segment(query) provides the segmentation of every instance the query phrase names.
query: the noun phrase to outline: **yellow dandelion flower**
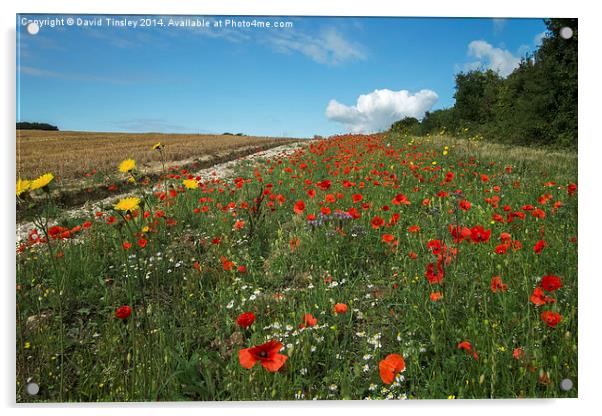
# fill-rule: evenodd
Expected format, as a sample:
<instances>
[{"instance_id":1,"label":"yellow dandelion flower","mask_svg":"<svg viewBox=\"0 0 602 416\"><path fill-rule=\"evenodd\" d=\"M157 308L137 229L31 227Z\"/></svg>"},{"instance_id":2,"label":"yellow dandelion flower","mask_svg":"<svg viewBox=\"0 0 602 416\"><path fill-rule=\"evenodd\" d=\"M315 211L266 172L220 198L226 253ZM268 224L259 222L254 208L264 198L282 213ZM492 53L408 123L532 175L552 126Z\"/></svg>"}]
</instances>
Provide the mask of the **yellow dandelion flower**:
<instances>
[{"instance_id":1,"label":"yellow dandelion flower","mask_svg":"<svg viewBox=\"0 0 602 416\"><path fill-rule=\"evenodd\" d=\"M19 179L16 184L16 195L19 196L23 193L28 191L30 188L31 182L32 181Z\"/></svg>"},{"instance_id":2,"label":"yellow dandelion flower","mask_svg":"<svg viewBox=\"0 0 602 416\"><path fill-rule=\"evenodd\" d=\"M198 184L196 180L192 179L185 179L187 180L183 180L183 185L188 189L194 189L198 188Z\"/></svg>"},{"instance_id":3,"label":"yellow dandelion flower","mask_svg":"<svg viewBox=\"0 0 602 416\"><path fill-rule=\"evenodd\" d=\"M448 398L448 400L452 400L456 399L456 396L454 395L449 395Z\"/></svg>"},{"instance_id":4,"label":"yellow dandelion flower","mask_svg":"<svg viewBox=\"0 0 602 416\"><path fill-rule=\"evenodd\" d=\"M47 173L30 182L30 190L34 190L42 188L45 188L54 178L53 174L51 173Z\"/></svg>"},{"instance_id":5,"label":"yellow dandelion flower","mask_svg":"<svg viewBox=\"0 0 602 416\"><path fill-rule=\"evenodd\" d=\"M445 157L448 153L448 151L446 150L445 151L444 149L443 154Z\"/></svg>"},{"instance_id":6,"label":"yellow dandelion flower","mask_svg":"<svg viewBox=\"0 0 602 416\"><path fill-rule=\"evenodd\" d=\"M139 208L140 200L139 198L135 197L129 197L131 198L126 198L122 199L116 204L114 208L117 210L124 211L131 211L135 210Z\"/></svg>"},{"instance_id":7,"label":"yellow dandelion flower","mask_svg":"<svg viewBox=\"0 0 602 416\"><path fill-rule=\"evenodd\" d=\"M127 159L122 161L119 165L119 171L125 173L126 173L130 172L136 168L136 162L132 159Z\"/></svg>"},{"instance_id":8,"label":"yellow dandelion flower","mask_svg":"<svg viewBox=\"0 0 602 416\"><path fill-rule=\"evenodd\" d=\"M151 148L154 150L159 150L164 146L159 142L158 142Z\"/></svg>"}]
</instances>

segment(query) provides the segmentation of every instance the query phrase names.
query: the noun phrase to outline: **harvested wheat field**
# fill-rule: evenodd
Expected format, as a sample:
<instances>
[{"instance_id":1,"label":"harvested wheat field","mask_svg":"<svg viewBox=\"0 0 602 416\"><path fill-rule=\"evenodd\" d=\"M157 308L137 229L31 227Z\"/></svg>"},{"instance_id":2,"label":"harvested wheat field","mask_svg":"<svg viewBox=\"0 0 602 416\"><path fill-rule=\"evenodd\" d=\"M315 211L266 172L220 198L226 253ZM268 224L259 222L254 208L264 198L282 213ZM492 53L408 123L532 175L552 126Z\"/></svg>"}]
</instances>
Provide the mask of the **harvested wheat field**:
<instances>
[{"instance_id":1,"label":"harvested wheat field","mask_svg":"<svg viewBox=\"0 0 602 416\"><path fill-rule=\"evenodd\" d=\"M34 178L46 172L54 172L56 177L62 180L78 179L92 172L105 173L114 172L119 162L126 158L135 159L140 165L157 171L161 169L160 154L149 150L158 142L162 143L165 160L171 162L180 161L184 164L197 160L204 161L232 159L258 151L298 141L299 139L225 135L138 133L112 133L28 130L17 130L17 177L26 178Z\"/></svg>"}]
</instances>

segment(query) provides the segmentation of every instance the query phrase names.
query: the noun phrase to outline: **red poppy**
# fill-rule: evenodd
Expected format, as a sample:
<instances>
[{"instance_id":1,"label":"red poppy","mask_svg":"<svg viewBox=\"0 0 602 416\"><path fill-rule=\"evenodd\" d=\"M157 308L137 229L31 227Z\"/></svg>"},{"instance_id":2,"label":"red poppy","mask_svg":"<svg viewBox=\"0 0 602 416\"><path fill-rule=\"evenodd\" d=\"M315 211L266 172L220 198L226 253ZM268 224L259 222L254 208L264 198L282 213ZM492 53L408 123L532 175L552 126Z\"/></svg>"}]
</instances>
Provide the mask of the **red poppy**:
<instances>
[{"instance_id":1,"label":"red poppy","mask_svg":"<svg viewBox=\"0 0 602 416\"><path fill-rule=\"evenodd\" d=\"M575 183L571 183L567 185L567 191L569 195L574 195L577 191L577 186Z\"/></svg>"},{"instance_id":2,"label":"red poppy","mask_svg":"<svg viewBox=\"0 0 602 416\"><path fill-rule=\"evenodd\" d=\"M399 194L395 196L391 201L392 204L397 205L403 204L404 205L410 205L411 203L406 196L402 194Z\"/></svg>"},{"instance_id":3,"label":"red poppy","mask_svg":"<svg viewBox=\"0 0 602 416\"><path fill-rule=\"evenodd\" d=\"M461 341L457 346L458 349L461 349L465 350L467 354L473 353L472 354L473 358L478 361L478 354L474 351L472 346L470 342L468 341Z\"/></svg>"},{"instance_id":4,"label":"red poppy","mask_svg":"<svg viewBox=\"0 0 602 416\"><path fill-rule=\"evenodd\" d=\"M331 213L331 209L328 207L322 207L321 209L321 213L326 216L330 215Z\"/></svg>"},{"instance_id":5,"label":"red poppy","mask_svg":"<svg viewBox=\"0 0 602 416\"><path fill-rule=\"evenodd\" d=\"M549 292L555 291L563 286L562 282L559 276L547 275L547 276L543 276L540 285L543 289Z\"/></svg>"},{"instance_id":6,"label":"red poppy","mask_svg":"<svg viewBox=\"0 0 602 416\"><path fill-rule=\"evenodd\" d=\"M413 226L409 226L407 230L411 233L418 233L420 231L420 227L417 225L411 225Z\"/></svg>"},{"instance_id":7,"label":"red poppy","mask_svg":"<svg viewBox=\"0 0 602 416\"><path fill-rule=\"evenodd\" d=\"M534 245L533 249L536 254L540 254L543 249L546 245L546 244L544 240L540 240Z\"/></svg>"},{"instance_id":8,"label":"red poppy","mask_svg":"<svg viewBox=\"0 0 602 416\"><path fill-rule=\"evenodd\" d=\"M347 312L348 308L349 307L345 304L341 303L338 303L334 305L334 309L335 313L339 314L343 314Z\"/></svg>"},{"instance_id":9,"label":"red poppy","mask_svg":"<svg viewBox=\"0 0 602 416\"><path fill-rule=\"evenodd\" d=\"M299 200L295 203L294 208L294 212L299 215L302 214L305 209L305 203L301 200Z\"/></svg>"},{"instance_id":10,"label":"red poppy","mask_svg":"<svg viewBox=\"0 0 602 416\"><path fill-rule=\"evenodd\" d=\"M382 237L382 242L389 244L393 242L395 239L394 235L390 234L383 234Z\"/></svg>"},{"instance_id":11,"label":"red poppy","mask_svg":"<svg viewBox=\"0 0 602 416\"><path fill-rule=\"evenodd\" d=\"M329 189L331 185L331 181L329 180L324 180L320 182L319 181L316 185L322 190L325 191Z\"/></svg>"},{"instance_id":12,"label":"red poppy","mask_svg":"<svg viewBox=\"0 0 602 416\"><path fill-rule=\"evenodd\" d=\"M118 308L115 312L115 316L119 319L123 320L127 318L131 315L132 311L131 307L130 307L126 305Z\"/></svg>"},{"instance_id":13,"label":"red poppy","mask_svg":"<svg viewBox=\"0 0 602 416\"><path fill-rule=\"evenodd\" d=\"M137 241L138 245L142 248L145 248L147 244L147 240L142 238Z\"/></svg>"},{"instance_id":14,"label":"red poppy","mask_svg":"<svg viewBox=\"0 0 602 416\"><path fill-rule=\"evenodd\" d=\"M508 285L503 283L501 277L499 276L494 276L493 278L492 276L490 287L491 285L491 290L493 293L497 293L497 291L505 292L507 290L508 286Z\"/></svg>"},{"instance_id":15,"label":"red poppy","mask_svg":"<svg viewBox=\"0 0 602 416\"><path fill-rule=\"evenodd\" d=\"M371 221L371 225L373 229L377 229L383 226L385 223L384 219L378 216L375 216Z\"/></svg>"},{"instance_id":16,"label":"red poppy","mask_svg":"<svg viewBox=\"0 0 602 416\"><path fill-rule=\"evenodd\" d=\"M234 262L231 261L226 258L227 257L221 256L220 258L224 270L228 271L232 270L234 266Z\"/></svg>"},{"instance_id":17,"label":"red poppy","mask_svg":"<svg viewBox=\"0 0 602 416\"><path fill-rule=\"evenodd\" d=\"M238 266L238 272L242 274L243 274L247 272L247 267L243 265L239 265L241 266Z\"/></svg>"},{"instance_id":18,"label":"red poppy","mask_svg":"<svg viewBox=\"0 0 602 416\"><path fill-rule=\"evenodd\" d=\"M430 284L439 284L442 282L444 275L444 271L441 265L441 261L437 261L437 272L435 275L434 270L434 264L430 262L427 266L427 269L425 273L425 276Z\"/></svg>"},{"instance_id":19,"label":"red poppy","mask_svg":"<svg viewBox=\"0 0 602 416\"><path fill-rule=\"evenodd\" d=\"M246 312L241 314L240 314L236 320L237 325L243 328L247 328L251 326L254 323L255 319L255 314L252 312Z\"/></svg>"},{"instance_id":20,"label":"red poppy","mask_svg":"<svg viewBox=\"0 0 602 416\"><path fill-rule=\"evenodd\" d=\"M543 305L547 303L555 303L556 299L546 296L543 290L539 287L535 287L532 294L530 298L530 301L537 306L539 306Z\"/></svg>"},{"instance_id":21,"label":"red poppy","mask_svg":"<svg viewBox=\"0 0 602 416\"><path fill-rule=\"evenodd\" d=\"M452 235L454 243L459 243L466 239L471 237L472 236L472 232L469 228L461 226L457 226L449 225L449 230Z\"/></svg>"},{"instance_id":22,"label":"red poppy","mask_svg":"<svg viewBox=\"0 0 602 416\"><path fill-rule=\"evenodd\" d=\"M404 359L401 355L397 354L389 354L384 359L379 362L379 373L383 383L388 384L392 384L397 374L405 371L406 367Z\"/></svg>"},{"instance_id":23,"label":"red poppy","mask_svg":"<svg viewBox=\"0 0 602 416\"><path fill-rule=\"evenodd\" d=\"M481 226L477 225L471 229L471 237L472 241L476 243L483 242L487 242L489 239L491 234L491 230L486 230Z\"/></svg>"},{"instance_id":24,"label":"red poppy","mask_svg":"<svg viewBox=\"0 0 602 416\"><path fill-rule=\"evenodd\" d=\"M352 197L353 202L355 203L359 202L363 200L363 196L360 194L353 194Z\"/></svg>"},{"instance_id":25,"label":"red poppy","mask_svg":"<svg viewBox=\"0 0 602 416\"><path fill-rule=\"evenodd\" d=\"M550 327L555 327L560 323L562 319L561 315L555 312L551 311L543 311L540 316L544 323Z\"/></svg>"},{"instance_id":26,"label":"red poppy","mask_svg":"<svg viewBox=\"0 0 602 416\"><path fill-rule=\"evenodd\" d=\"M123 248L126 250L130 249L132 245L132 244L126 241L122 243Z\"/></svg>"},{"instance_id":27,"label":"red poppy","mask_svg":"<svg viewBox=\"0 0 602 416\"><path fill-rule=\"evenodd\" d=\"M311 327L315 326L317 323L317 319L310 313L308 313L304 315L303 319L303 323L299 325L300 328Z\"/></svg>"},{"instance_id":28,"label":"red poppy","mask_svg":"<svg viewBox=\"0 0 602 416\"><path fill-rule=\"evenodd\" d=\"M523 358L524 358L525 354L522 348L518 347L513 350L513 355L514 359L519 360Z\"/></svg>"},{"instance_id":29,"label":"red poppy","mask_svg":"<svg viewBox=\"0 0 602 416\"><path fill-rule=\"evenodd\" d=\"M250 369L259 361L264 368L270 372L276 372L282 367L288 358L287 356L279 353L283 345L279 341L271 340L266 343L256 346L240 350L238 354L240 364L245 368Z\"/></svg>"},{"instance_id":30,"label":"red poppy","mask_svg":"<svg viewBox=\"0 0 602 416\"><path fill-rule=\"evenodd\" d=\"M471 204L469 201L465 200L461 200L459 203L459 207L463 210L466 211L470 209L471 208Z\"/></svg>"},{"instance_id":31,"label":"red poppy","mask_svg":"<svg viewBox=\"0 0 602 416\"><path fill-rule=\"evenodd\" d=\"M440 292L431 292L429 296L431 301L439 301L441 298L442 300L443 294Z\"/></svg>"}]
</instances>

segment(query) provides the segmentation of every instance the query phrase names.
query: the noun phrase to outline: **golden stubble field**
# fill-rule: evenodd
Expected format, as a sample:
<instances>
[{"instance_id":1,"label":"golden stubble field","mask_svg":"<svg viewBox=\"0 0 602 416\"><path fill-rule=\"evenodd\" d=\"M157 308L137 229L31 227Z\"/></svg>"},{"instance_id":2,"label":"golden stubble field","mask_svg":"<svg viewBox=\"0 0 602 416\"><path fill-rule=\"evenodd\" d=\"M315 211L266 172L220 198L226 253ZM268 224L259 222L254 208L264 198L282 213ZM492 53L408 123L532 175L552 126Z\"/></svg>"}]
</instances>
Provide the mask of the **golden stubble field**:
<instances>
[{"instance_id":1,"label":"golden stubble field","mask_svg":"<svg viewBox=\"0 0 602 416\"><path fill-rule=\"evenodd\" d=\"M170 162L191 162L195 160L227 160L231 154L233 158L258 151L299 141L299 139L225 135L137 133L111 133L27 130L17 130L16 143L16 170L17 178L34 178L49 171L61 180L77 180L94 169L102 173L114 172L119 162L126 158L135 159L140 166L145 166L151 170L155 167L160 168L160 158L158 152L152 150L152 146L159 141L164 145L165 159Z\"/></svg>"}]
</instances>

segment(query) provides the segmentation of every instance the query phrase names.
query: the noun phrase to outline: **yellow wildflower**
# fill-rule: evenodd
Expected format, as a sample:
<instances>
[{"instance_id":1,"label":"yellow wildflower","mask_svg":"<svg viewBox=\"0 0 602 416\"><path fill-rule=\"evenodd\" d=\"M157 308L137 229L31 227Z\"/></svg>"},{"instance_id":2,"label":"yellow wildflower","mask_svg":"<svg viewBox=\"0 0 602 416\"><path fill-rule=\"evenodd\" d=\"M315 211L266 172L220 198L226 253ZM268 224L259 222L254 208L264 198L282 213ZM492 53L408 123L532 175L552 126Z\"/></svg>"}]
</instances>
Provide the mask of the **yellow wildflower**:
<instances>
[{"instance_id":1,"label":"yellow wildflower","mask_svg":"<svg viewBox=\"0 0 602 416\"><path fill-rule=\"evenodd\" d=\"M32 190L40 189L41 188L45 188L54 178L53 174L51 173L47 173L43 175L42 175L36 179L32 181L31 181L29 189Z\"/></svg>"},{"instance_id":2,"label":"yellow wildflower","mask_svg":"<svg viewBox=\"0 0 602 416\"><path fill-rule=\"evenodd\" d=\"M198 188L198 184L196 180L192 179L185 179L187 180L183 180L183 185L188 189L194 189Z\"/></svg>"},{"instance_id":3,"label":"yellow wildflower","mask_svg":"<svg viewBox=\"0 0 602 416\"><path fill-rule=\"evenodd\" d=\"M121 200L116 204L114 208L117 210L124 211L131 211L135 210L139 208L140 200L140 199L135 197L131 197L129 198L125 198Z\"/></svg>"},{"instance_id":4,"label":"yellow wildflower","mask_svg":"<svg viewBox=\"0 0 602 416\"><path fill-rule=\"evenodd\" d=\"M125 173L126 173L130 172L136 168L136 162L132 159L127 159L122 161L119 165L119 171Z\"/></svg>"},{"instance_id":5,"label":"yellow wildflower","mask_svg":"<svg viewBox=\"0 0 602 416\"><path fill-rule=\"evenodd\" d=\"M16 195L19 196L23 193L28 191L30 189L31 181L27 180L18 179L17 183L16 184Z\"/></svg>"}]
</instances>

